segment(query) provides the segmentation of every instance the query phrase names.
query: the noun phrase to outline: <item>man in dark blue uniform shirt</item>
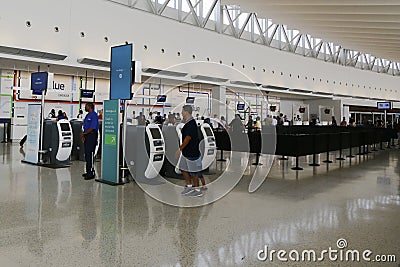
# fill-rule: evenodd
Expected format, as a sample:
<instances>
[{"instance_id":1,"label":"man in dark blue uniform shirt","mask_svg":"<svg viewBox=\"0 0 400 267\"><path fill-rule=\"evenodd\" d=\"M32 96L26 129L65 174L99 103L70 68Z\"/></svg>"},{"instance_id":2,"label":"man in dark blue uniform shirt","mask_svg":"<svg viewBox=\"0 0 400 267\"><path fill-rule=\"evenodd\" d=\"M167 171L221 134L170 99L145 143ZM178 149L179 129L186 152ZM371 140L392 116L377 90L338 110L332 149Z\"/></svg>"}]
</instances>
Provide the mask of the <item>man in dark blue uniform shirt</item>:
<instances>
[{"instance_id":1,"label":"man in dark blue uniform shirt","mask_svg":"<svg viewBox=\"0 0 400 267\"><path fill-rule=\"evenodd\" d=\"M197 124L195 120L192 116L192 106L188 105L184 105L182 109L182 115L185 121L186 121L184 126L182 129L182 142L177 153L178 157L182 153L179 163L179 169L181 170L186 182L186 185L184 189L181 193L182 195L186 195L194 197L201 197L203 194L199 187L199 173L201 172L202 168L201 156L199 148L199 140L198 129Z\"/></svg>"},{"instance_id":2,"label":"man in dark blue uniform shirt","mask_svg":"<svg viewBox=\"0 0 400 267\"><path fill-rule=\"evenodd\" d=\"M85 180L89 180L95 178L95 173L93 165L94 163L94 155L98 137L98 116L94 109L94 103L87 103L85 106L85 111L88 112L84 120L83 125L83 133L81 134L82 142L84 143L85 153L86 169L86 173L82 175L85 179Z\"/></svg>"}]
</instances>

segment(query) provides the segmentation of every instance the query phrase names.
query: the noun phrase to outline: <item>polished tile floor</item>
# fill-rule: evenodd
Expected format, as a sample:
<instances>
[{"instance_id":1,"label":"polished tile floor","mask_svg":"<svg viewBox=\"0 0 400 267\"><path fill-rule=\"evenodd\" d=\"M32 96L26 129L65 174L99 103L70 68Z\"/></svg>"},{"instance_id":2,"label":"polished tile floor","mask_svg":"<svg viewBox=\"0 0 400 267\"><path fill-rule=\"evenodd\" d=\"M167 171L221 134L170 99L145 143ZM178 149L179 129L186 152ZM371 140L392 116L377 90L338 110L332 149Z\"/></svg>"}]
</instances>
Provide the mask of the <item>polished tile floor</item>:
<instances>
[{"instance_id":1,"label":"polished tile floor","mask_svg":"<svg viewBox=\"0 0 400 267\"><path fill-rule=\"evenodd\" d=\"M92 181L85 181L80 177L85 164L73 161L72 168L51 169L22 164L23 155L17 144L0 144L0 266L283 266L398 266L400 262L400 149L391 149L341 162L335 161L330 165L322 163L320 167L308 167L311 157L302 157L300 162L304 171L294 171L290 169L295 163L292 158L286 161L275 159L270 174L258 191L250 194L247 189L254 166L248 167L243 178L232 192L213 204L198 208L177 208L163 204L146 195L134 182L116 188ZM276 254L274 260L258 261L257 253L268 245L268 250L302 251L311 250L338 249L337 242L341 238L347 241L347 249L363 251L371 249L373 257L377 254L397 256L397 263L378 263L330 261L327 255L321 262L283 262L278 260ZM224 168L224 163L218 162L211 167L216 172ZM324 154L320 160L326 159Z\"/></svg>"}]
</instances>

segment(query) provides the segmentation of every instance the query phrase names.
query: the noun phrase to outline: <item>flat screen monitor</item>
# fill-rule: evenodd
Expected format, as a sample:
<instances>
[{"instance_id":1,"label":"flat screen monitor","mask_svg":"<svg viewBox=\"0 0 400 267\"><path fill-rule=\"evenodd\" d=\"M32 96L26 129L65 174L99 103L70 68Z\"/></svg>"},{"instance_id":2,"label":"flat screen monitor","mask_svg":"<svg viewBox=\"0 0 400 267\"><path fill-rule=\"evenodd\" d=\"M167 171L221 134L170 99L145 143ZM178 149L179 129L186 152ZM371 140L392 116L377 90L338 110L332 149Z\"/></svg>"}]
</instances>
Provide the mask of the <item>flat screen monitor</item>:
<instances>
[{"instance_id":1,"label":"flat screen monitor","mask_svg":"<svg viewBox=\"0 0 400 267\"><path fill-rule=\"evenodd\" d=\"M237 104L237 110L244 110L245 108L245 104Z\"/></svg>"},{"instance_id":2,"label":"flat screen monitor","mask_svg":"<svg viewBox=\"0 0 400 267\"><path fill-rule=\"evenodd\" d=\"M203 128L205 129L206 135L212 137L213 135L213 134L210 128L208 127Z\"/></svg>"},{"instance_id":3,"label":"flat screen monitor","mask_svg":"<svg viewBox=\"0 0 400 267\"><path fill-rule=\"evenodd\" d=\"M299 110L300 113L305 113L305 108L304 107L300 107Z\"/></svg>"},{"instance_id":4,"label":"flat screen monitor","mask_svg":"<svg viewBox=\"0 0 400 267\"><path fill-rule=\"evenodd\" d=\"M93 98L94 92L93 90L83 90L85 89L81 90L81 97L84 98Z\"/></svg>"},{"instance_id":5,"label":"flat screen monitor","mask_svg":"<svg viewBox=\"0 0 400 267\"><path fill-rule=\"evenodd\" d=\"M161 139L161 134L159 129L155 128L150 128L151 136L152 134L153 139Z\"/></svg>"},{"instance_id":6,"label":"flat screen monitor","mask_svg":"<svg viewBox=\"0 0 400 267\"><path fill-rule=\"evenodd\" d=\"M35 73L32 73L31 76L31 89L34 90L45 90L47 89L48 79L48 73L46 72L39 72Z\"/></svg>"},{"instance_id":7,"label":"flat screen monitor","mask_svg":"<svg viewBox=\"0 0 400 267\"><path fill-rule=\"evenodd\" d=\"M386 110L391 109L391 102L377 102L377 108L381 110Z\"/></svg>"},{"instance_id":8,"label":"flat screen monitor","mask_svg":"<svg viewBox=\"0 0 400 267\"><path fill-rule=\"evenodd\" d=\"M158 95L157 98L157 102L162 103L166 102L166 100L167 96L165 95Z\"/></svg>"},{"instance_id":9,"label":"flat screen monitor","mask_svg":"<svg viewBox=\"0 0 400 267\"><path fill-rule=\"evenodd\" d=\"M61 132L62 131L70 131L70 127L69 123L60 123Z\"/></svg>"},{"instance_id":10,"label":"flat screen monitor","mask_svg":"<svg viewBox=\"0 0 400 267\"><path fill-rule=\"evenodd\" d=\"M270 111L275 112L276 110L276 106L270 106L269 110L270 108Z\"/></svg>"},{"instance_id":11,"label":"flat screen monitor","mask_svg":"<svg viewBox=\"0 0 400 267\"><path fill-rule=\"evenodd\" d=\"M186 104L194 104L195 98L193 97L187 97L186 100Z\"/></svg>"},{"instance_id":12,"label":"flat screen monitor","mask_svg":"<svg viewBox=\"0 0 400 267\"><path fill-rule=\"evenodd\" d=\"M325 109L324 112L326 114L330 114L330 109Z\"/></svg>"},{"instance_id":13,"label":"flat screen monitor","mask_svg":"<svg viewBox=\"0 0 400 267\"><path fill-rule=\"evenodd\" d=\"M131 99L132 75L132 61L133 47L131 43L127 45L117 46L111 48L111 58L110 81L110 99Z\"/></svg>"}]
</instances>

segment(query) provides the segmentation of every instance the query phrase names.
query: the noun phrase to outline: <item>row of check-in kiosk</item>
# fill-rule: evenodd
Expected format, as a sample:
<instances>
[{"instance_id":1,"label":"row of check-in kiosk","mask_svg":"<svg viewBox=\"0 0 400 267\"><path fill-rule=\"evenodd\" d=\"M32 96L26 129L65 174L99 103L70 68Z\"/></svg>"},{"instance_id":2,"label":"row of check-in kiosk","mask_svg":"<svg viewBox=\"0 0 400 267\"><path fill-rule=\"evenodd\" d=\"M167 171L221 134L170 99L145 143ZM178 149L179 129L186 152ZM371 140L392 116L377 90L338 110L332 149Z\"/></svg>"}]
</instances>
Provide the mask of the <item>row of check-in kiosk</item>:
<instances>
[{"instance_id":1,"label":"row of check-in kiosk","mask_svg":"<svg viewBox=\"0 0 400 267\"><path fill-rule=\"evenodd\" d=\"M258 164L259 154L282 155L282 159L291 156L296 158L296 166L291 169L300 170L298 157L312 154L314 159L310 166L319 166L315 159L317 154L326 153L326 163L332 163L328 152L339 151L339 156L336 160L343 160L347 157L354 157L353 153L363 155L375 150L394 145L394 141L397 137L397 133L394 129L354 127L295 126L283 127L264 127L261 132L241 133L230 133L226 131L213 131L209 124L197 121L200 140L201 157L203 170L206 171L216 158L217 150L221 150L221 158L224 151L237 151L253 153L257 155L255 164ZM183 178L177 167L180 159L176 158L175 154L182 142L181 130L184 124L163 126L151 124L147 126L135 125L127 125L124 157L131 173L135 177L143 177L149 179L155 178L159 174L164 177ZM44 136L43 149L48 152L44 156L49 163L56 164L68 164L70 160L84 160L84 146L80 137L83 122L79 120L62 120L58 121L46 120L44 126ZM343 149L348 149L348 155L343 154ZM101 150L99 140L96 152ZM124 165L121 159L120 166Z\"/></svg>"},{"instance_id":2,"label":"row of check-in kiosk","mask_svg":"<svg viewBox=\"0 0 400 267\"><path fill-rule=\"evenodd\" d=\"M180 159L175 158L175 154L182 142L182 137L181 130L185 124L179 124L175 126L160 126L155 124L151 124L147 126L135 125L127 125L126 134L126 142L124 152L122 148L123 144L121 143L120 165L122 166L123 152L125 153L125 158L130 170L134 170L133 176L143 176L149 179L156 177L159 174L174 178L181 178L182 176L177 166ZM69 164L71 160L77 160L84 161L84 144L82 143L80 135L82 131L83 120L62 120L58 121L47 119L44 124L43 150L47 152L43 156L45 163L56 165L64 166ZM213 163L217 153L216 142L212 129L208 124L198 121L198 130L200 141L200 149L203 169L207 170L209 166ZM95 153L101 151L101 134L99 134L99 138ZM98 128L101 129L101 123Z\"/></svg>"}]
</instances>

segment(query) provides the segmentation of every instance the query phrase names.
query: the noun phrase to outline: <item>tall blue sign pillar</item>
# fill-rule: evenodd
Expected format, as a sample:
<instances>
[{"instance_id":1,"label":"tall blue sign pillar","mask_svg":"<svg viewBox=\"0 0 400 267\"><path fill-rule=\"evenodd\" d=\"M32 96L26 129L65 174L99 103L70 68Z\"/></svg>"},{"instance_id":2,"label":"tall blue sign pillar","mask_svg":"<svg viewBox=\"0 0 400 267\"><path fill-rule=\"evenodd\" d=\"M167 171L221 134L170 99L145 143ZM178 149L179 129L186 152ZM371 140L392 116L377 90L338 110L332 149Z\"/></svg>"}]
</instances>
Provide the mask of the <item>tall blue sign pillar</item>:
<instances>
[{"instance_id":1,"label":"tall blue sign pillar","mask_svg":"<svg viewBox=\"0 0 400 267\"><path fill-rule=\"evenodd\" d=\"M110 100L104 100L104 106L102 136L102 160L101 164L102 168L101 174L101 178L96 180L97 181L113 185L123 184L121 180L120 171L120 144L121 140L120 131L120 123L119 108L121 100L131 100L131 92L133 72L132 64L133 50L133 44L128 44L126 45L111 47L111 59L110 82ZM123 153L122 164L122 178L124 175L125 153ZM126 115L123 124L124 133L122 138L125 138L126 134L125 128L126 122ZM126 109L126 101L123 101L125 106ZM123 147L125 144L124 139L123 141Z\"/></svg>"}]
</instances>

